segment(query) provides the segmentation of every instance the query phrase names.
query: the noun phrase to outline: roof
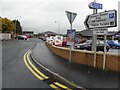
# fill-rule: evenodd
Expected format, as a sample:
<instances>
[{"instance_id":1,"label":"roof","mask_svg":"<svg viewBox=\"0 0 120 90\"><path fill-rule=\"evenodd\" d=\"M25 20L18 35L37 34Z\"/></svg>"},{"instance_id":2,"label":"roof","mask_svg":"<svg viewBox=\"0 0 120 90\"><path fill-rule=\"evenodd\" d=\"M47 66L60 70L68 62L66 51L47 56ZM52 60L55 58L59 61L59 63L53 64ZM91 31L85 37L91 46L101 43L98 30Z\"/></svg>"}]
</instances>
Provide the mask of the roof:
<instances>
[{"instance_id":1,"label":"roof","mask_svg":"<svg viewBox=\"0 0 120 90\"><path fill-rule=\"evenodd\" d=\"M81 34L83 36L89 36L89 37L93 35L93 30L86 29L81 31L76 31L76 34ZM116 31L108 31L108 36L110 35L114 35L118 32Z\"/></svg>"},{"instance_id":2,"label":"roof","mask_svg":"<svg viewBox=\"0 0 120 90\"><path fill-rule=\"evenodd\" d=\"M43 34L52 34L53 35L57 33L51 31L47 31L42 33Z\"/></svg>"},{"instance_id":3,"label":"roof","mask_svg":"<svg viewBox=\"0 0 120 90\"><path fill-rule=\"evenodd\" d=\"M77 31L76 30L76 34L81 34L83 36L92 36L93 34L93 30L91 30L85 29L87 30Z\"/></svg>"}]
</instances>

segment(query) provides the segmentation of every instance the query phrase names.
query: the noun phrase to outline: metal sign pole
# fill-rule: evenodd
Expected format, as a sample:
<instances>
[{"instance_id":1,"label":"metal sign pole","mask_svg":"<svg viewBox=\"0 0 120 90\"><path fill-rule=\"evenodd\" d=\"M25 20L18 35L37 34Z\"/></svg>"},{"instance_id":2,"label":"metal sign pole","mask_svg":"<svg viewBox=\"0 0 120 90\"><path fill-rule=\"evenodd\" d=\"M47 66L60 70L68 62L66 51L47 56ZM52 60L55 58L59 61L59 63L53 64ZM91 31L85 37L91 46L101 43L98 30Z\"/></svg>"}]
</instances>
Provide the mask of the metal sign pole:
<instances>
[{"instance_id":1,"label":"metal sign pole","mask_svg":"<svg viewBox=\"0 0 120 90\"><path fill-rule=\"evenodd\" d=\"M93 35L92 42L93 40L92 45L92 49L94 52L94 67L96 67L96 48L97 44L96 46L97 39L97 35ZM97 9L93 9L93 14L97 14ZM93 1L96 2L96 0ZM94 32L94 31L93 30L93 32Z\"/></svg>"},{"instance_id":2,"label":"metal sign pole","mask_svg":"<svg viewBox=\"0 0 120 90\"><path fill-rule=\"evenodd\" d=\"M105 33L104 38L104 49L103 62L103 71L105 69L106 61L106 43L107 35Z\"/></svg>"},{"instance_id":3,"label":"metal sign pole","mask_svg":"<svg viewBox=\"0 0 120 90\"><path fill-rule=\"evenodd\" d=\"M97 45L97 35L94 35L94 41L93 39L94 45L94 67L96 67L96 51L97 47L96 49Z\"/></svg>"},{"instance_id":4,"label":"metal sign pole","mask_svg":"<svg viewBox=\"0 0 120 90\"><path fill-rule=\"evenodd\" d=\"M65 11L66 14L70 23L70 28L72 31L72 24L77 14L78 13L68 12L70 11ZM69 61L69 62L73 61L71 60L72 48L73 45L69 44L70 46Z\"/></svg>"},{"instance_id":5,"label":"metal sign pole","mask_svg":"<svg viewBox=\"0 0 120 90\"><path fill-rule=\"evenodd\" d=\"M69 58L69 62L70 64L72 60L71 59L72 49L72 45L70 45L70 49ZM72 23L70 23L71 27L71 31L72 29ZM71 17L72 19L72 16Z\"/></svg>"}]
</instances>

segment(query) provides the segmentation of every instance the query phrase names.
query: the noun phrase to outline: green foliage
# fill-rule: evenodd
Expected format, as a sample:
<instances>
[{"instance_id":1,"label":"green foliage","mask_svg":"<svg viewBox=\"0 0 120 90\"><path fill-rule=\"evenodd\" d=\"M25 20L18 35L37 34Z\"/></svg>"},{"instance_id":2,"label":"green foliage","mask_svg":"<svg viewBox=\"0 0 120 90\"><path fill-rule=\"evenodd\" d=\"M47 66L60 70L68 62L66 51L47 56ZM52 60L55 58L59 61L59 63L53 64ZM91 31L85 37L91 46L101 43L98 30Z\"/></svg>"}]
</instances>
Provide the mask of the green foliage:
<instances>
[{"instance_id":1,"label":"green foliage","mask_svg":"<svg viewBox=\"0 0 120 90\"><path fill-rule=\"evenodd\" d=\"M5 33L9 33L13 31L14 29L14 23L10 20L6 18L2 18L2 32Z\"/></svg>"}]
</instances>

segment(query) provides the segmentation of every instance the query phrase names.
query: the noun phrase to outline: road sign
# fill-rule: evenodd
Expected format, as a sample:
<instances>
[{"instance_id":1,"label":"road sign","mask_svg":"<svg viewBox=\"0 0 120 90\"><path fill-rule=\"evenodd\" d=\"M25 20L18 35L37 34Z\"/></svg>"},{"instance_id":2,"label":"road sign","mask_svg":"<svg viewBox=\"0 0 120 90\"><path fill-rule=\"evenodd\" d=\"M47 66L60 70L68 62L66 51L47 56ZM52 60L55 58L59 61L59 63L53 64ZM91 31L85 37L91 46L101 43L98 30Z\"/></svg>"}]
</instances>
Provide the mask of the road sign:
<instances>
[{"instance_id":1,"label":"road sign","mask_svg":"<svg viewBox=\"0 0 120 90\"><path fill-rule=\"evenodd\" d=\"M89 5L89 8L92 9L102 9L103 7L103 5L99 3L93 2L92 1Z\"/></svg>"},{"instance_id":2,"label":"road sign","mask_svg":"<svg viewBox=\"0 0 120 90\"><path fill-rule=\"evenodd\" d=\"M70 11L65 11L67 16L70 23L71 24L72 24L74 20L77 15L77 13L69 12Z\"/></svg>"},{"instance_id":3,"label":"road sign","mask_svg":"<svg viewBox=\"0 0 120 90\"><path fill-rule=\"evenodd\" d=\"M107 35L108 33L108 29L106 28L95 28L97 29L93 30L93 35Z\"/></svg>"},{"instance_id":4,"label":"road sign","mask_svg":"<svg viewBox=\"0 0 120 90\"><path fill-rule=\"evenodd\" d=\"M112 27L116 27L117 25L117 11L115 10L112 10L108 11L96 14L88 15L85 20L84 25L85 23L86 28L92 29L93 28L103 28L108 27L106 28Z\"/></svg>"},{"instance_id":5,"label":"road sign","mask_svg":"<svg viewBox=\"0 0 120 90\"><path fill-rule=\"evenodd\" d=\"M73 30L70 29L68 30L67 31L67 45L74 45L75 37L75 29L71 29Z\"/></svg>"}]
</instances>

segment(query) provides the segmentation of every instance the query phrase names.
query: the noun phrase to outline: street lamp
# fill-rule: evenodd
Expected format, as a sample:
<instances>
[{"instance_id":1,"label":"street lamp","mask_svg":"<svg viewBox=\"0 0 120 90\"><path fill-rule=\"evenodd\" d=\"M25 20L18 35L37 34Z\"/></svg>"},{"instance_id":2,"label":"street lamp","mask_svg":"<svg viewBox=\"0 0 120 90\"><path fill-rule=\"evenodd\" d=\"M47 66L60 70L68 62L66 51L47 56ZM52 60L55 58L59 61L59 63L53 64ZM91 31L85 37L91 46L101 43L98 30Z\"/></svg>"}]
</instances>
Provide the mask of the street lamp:
<instances>
[{"instance_id":1,"label":"street lamp","mask_svg":"<svg viewBox=\"0 0 120 90\"><path fill-rule=\"evenodd\" d=\"M55 23L58 23L58 35L60 32L60 22L59 21L55 21Z\"/></svg>"}]
</instances>

